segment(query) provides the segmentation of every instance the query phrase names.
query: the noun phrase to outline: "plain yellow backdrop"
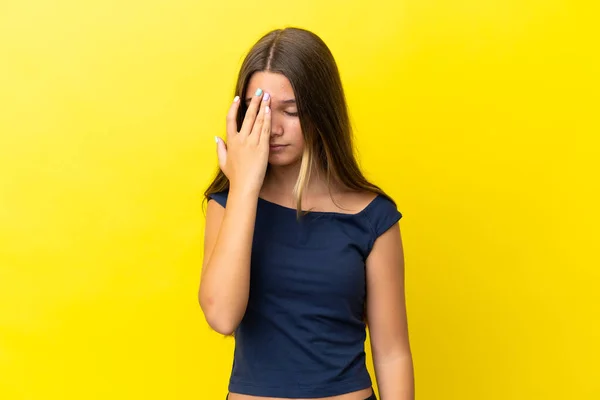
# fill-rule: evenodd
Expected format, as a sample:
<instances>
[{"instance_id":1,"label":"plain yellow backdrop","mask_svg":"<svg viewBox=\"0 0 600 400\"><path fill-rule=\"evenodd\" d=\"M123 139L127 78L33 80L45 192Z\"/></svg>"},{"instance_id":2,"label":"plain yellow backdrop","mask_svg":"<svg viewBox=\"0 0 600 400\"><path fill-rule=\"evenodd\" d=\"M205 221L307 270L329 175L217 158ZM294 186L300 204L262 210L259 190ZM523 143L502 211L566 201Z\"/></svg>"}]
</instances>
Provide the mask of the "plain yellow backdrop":
<instances>
[{"instance_id":1,"label":"plain yellow backdrop","mask_svg":"<svg viewBox=\"0 0 600 400\"><path fill-rule=\"evenodd\" d=\"M338 61L351 110L359 156L366 173L394 197L404 217L401 223L406 255L407 302L419 400L600 399L599 196L599 111L597 7L593 2L546 0L252 1L130 0L78 1L0 1L0 400L142 399L224 399L234 343L212 332L205 323L196 299L202 252L203 222L202 193L217 167L213 136L224 132L224 119L242 57L258 37L274 27L299 26L313 30L327 42Z\"/></svg>"}]
</instances>

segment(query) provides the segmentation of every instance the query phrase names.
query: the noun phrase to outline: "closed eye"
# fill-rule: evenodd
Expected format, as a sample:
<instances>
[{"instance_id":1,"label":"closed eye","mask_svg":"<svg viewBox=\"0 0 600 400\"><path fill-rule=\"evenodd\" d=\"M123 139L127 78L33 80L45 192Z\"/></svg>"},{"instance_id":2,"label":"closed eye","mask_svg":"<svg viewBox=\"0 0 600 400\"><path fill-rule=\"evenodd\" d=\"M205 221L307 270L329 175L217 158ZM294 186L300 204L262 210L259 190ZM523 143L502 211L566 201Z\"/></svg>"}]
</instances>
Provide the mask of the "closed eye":
<instances>
[{"instance_id":1,"label":"closed eye","mask_svg":"<svg viewBox=\"0 0 600 400\"><path fill-rule=\"evenodd\" d=\"M298 113L296 112L292 112L284 111L284 115L285 114L289 116L298 116Z\"/></svg>"}]
</instances>

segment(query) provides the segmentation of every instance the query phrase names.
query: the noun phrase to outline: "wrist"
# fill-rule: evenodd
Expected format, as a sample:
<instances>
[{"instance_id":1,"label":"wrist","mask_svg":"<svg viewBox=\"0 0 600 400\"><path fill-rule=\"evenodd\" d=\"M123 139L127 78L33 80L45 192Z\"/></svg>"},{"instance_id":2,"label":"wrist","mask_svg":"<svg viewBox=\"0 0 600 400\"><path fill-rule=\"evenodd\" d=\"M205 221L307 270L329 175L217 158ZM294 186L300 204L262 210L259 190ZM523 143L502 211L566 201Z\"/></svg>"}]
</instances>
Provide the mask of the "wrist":
<instances>
[{"instance_id":1,"label":"wrist","mask_svg":"<svg viewBox=\"0 0 600 400\"><path fill-rule=\"evenodd\" d=\"M260 187L254 187L250 185L247 184L243 185L230 185L228 198L239 198L247 201L255 199L257 200L259 196L260 191Z\"/></svg>"}]
</instances>

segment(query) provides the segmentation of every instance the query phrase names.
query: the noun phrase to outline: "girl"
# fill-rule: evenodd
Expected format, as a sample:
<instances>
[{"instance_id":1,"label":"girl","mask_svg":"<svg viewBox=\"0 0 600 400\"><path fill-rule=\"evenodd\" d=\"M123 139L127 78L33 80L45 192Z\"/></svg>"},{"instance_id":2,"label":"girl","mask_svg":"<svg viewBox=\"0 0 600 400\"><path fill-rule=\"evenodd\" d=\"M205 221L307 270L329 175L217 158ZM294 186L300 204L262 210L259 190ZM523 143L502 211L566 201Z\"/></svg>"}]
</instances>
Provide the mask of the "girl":
<instances>
[{"instance_id":1,"label":"girl","mask_svg":"<svg viewBox=\"0 0 600 400\"><path fill-rule=\"evenodd\" d=\"M218 333L235 336L235 352L229 386L229 400L317 399L338 400L376 400L366 366L364 346L368 321L376 378L382 400L414 400L414 379L405 305L403 252L398 222L402 218L391 198L363 176L354 157L347 107L337 66L328 48L318 36L306 30L289 28L271 32L260 39L245 58L238 77L235 97L227 117L226 142L216 137L220 171L205 193L207 201L204 259L198 299L208 324Z\"/></svg>"}]
</instances>

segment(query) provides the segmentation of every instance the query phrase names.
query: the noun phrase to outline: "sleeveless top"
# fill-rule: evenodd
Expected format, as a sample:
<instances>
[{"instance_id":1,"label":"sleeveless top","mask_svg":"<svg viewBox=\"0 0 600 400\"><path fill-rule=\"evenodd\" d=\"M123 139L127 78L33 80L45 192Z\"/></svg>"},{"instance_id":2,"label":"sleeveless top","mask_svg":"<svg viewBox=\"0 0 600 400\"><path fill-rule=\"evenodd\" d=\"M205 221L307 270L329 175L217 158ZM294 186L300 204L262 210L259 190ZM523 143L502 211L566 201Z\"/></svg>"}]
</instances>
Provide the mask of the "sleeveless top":
<instances>
[{"instance_id":1,"label":"sleeveless top","mask_svg":"<svg viewBox=\"0 0 600 400\"><path fill-rule=\"evenodd\" d=\"M296 210L259 198L252 247L249 299L244 317L235 331L235 351L229 386L229 392L258 396L289 398L309 398L334 396L368 388L372 382L366 367L365 353L366 327L365 321L366 279L365 262L377 237L394 225L403 216L391 201L380 195L358 214L346 214L334 212L309 212L298 220ZM208 196L226 207L227 191Z\"/></svg>"}]
</instances>

